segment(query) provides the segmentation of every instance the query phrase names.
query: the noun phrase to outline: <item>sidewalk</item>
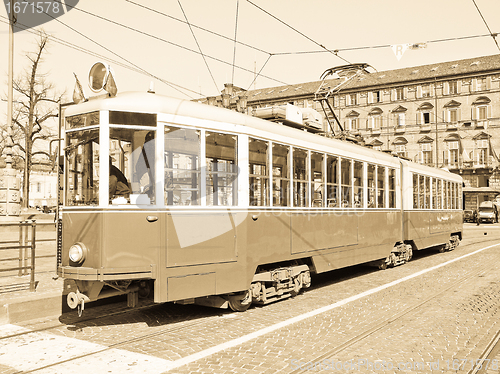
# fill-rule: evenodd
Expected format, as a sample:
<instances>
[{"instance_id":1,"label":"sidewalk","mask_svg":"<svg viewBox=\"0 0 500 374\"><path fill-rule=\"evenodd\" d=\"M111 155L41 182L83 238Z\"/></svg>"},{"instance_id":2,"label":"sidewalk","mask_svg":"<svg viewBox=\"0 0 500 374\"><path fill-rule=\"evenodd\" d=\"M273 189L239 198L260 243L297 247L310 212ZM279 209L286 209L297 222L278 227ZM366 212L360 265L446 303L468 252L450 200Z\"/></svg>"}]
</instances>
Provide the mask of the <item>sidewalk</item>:
<instances>
[{"instance_id":1,"label":"sidewalk","mask_svg":"<svg viewBox=\"0 0 500 374\"><path fill-rule=\"evenodd\" d=\"M59 315L68 310L66 303L66 295L70 290L64 291L64 280L56 278L56 232L55 225L37 225L36 232L35 273L36 288L34 292L30 292L30 280L29 269L26 275L18 275L19 271L0 272L0 324L13 323L52 316ZM18 218L12 218L9 222L5 219L0 222L0 242L8 240L19 240L19 227L2 227L1 223L17 223L27 218L23 216ZM46 223L54 223L53 215L43 215L39 214L29 217L35 220L37 224ZM11 250L0 250L0 259L13 258L18 258L20 250L15 249ZM0 261L0 269L19 267L19 260L10 260L8 261ZM41 239L55 239L50 241L37 241ZM30 260L26 263L29 267Z\"/></svg>"}]
</instances>

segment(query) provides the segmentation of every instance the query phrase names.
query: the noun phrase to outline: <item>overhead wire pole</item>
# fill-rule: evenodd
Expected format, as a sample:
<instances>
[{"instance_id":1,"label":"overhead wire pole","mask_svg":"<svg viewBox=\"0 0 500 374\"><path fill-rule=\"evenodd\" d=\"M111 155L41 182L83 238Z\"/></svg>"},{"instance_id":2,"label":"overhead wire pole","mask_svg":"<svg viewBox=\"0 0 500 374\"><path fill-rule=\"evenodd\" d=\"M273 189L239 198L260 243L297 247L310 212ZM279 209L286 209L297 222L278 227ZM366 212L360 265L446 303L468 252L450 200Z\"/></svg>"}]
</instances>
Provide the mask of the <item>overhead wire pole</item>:
<instances>
[{"instance_id":1,"label":"overhead wire pole","mask_svg":"<svg viewBox=\"0 0 500 374\"><path fill-rule=\"evenodd\" d=\"M234 81L235 65L236 48L237 34L238 19L239 5L239 0L237 0L236 9L235 29L234 38L233 58L232 77L231 83L234 85Z\"/></svg>"},{"instance_id":2,"label":"overhead wire pole","mask_svg":"<svg viewBox=\"0 0 500 374\"><path fill-rule=\"evenodd\" d=\"M8 66L8 93L7 116L7 135L5 151L6 159L6 169L12 169L12 157L13 115L13 73L14 51L14 26L17 20L15 9L15 5L18 1L13 1L10 3L9 20L9 43Z\"/></svg>"},{"instance_id":3,"label":"overhead wire pole","mask_svg":"<svg viewBox=\"0 0 500 374\"><path fill-rule=\"evenodd\" d=\"M16 10L17 0L10 1L9 17L9 42L8 65L8 83L7 118L7 133L6 142L4 150L5 160L6 165L2 178L2 188L5 189L5 199L0 200L5 202L5 209L0 209L0 215L11 216L20 216L20 207L19 180L16 176L16 170L12 167L13 159L13 136L14 132L13 125L13 101L14 61L14 29L17 19L15 8Z\"/></svg>"}]
</instances>

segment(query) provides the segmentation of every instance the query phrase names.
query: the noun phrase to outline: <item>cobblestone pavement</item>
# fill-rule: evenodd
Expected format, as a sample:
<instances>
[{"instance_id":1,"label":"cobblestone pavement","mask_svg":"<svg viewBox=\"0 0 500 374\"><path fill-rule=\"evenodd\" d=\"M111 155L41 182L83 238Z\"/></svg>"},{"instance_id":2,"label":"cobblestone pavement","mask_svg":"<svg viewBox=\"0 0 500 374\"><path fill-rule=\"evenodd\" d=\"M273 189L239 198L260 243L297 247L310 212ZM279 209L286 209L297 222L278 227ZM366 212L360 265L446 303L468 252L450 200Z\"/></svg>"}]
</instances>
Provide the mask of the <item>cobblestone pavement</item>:
<instances>
[{"instance_id":1,"label":"cobblestone pavement","mask_svg":"<svg viewBox=\"0 0 500 374\"><path fill-rule=\"evenodd\" d=\"M123 304L105 306L86 311L83 320L78 321L74 313L65 314L58 321L42 320L0 327L0 373L11 373L46 367L40 373L79 373L91 370L96 373L102 372L163 373L260 373L325 371L353 372L428 373L469 372L471 364L462 360L479 359L488 344L500 329L500 267L495 266L500 259L500 225L466 225L464 240L457 250L441 254L431 251L420 252L406 265L382 271L360 266L319 275L313 278L314 286L294 298L262 307L254 307L242 314L190 305L167 304L142 307L136 310L122 311ZM92 317L113 311L118 313L97 319ZM82 358L53 366L49 365L76 357ZM417 273L444 263L446 265L424 273ZM487 373L500 372L492 365ZM23 335L25 331L47 329ZM491 247L480 252L473 252L486 247Z\"/></svg>"}]
</instances>

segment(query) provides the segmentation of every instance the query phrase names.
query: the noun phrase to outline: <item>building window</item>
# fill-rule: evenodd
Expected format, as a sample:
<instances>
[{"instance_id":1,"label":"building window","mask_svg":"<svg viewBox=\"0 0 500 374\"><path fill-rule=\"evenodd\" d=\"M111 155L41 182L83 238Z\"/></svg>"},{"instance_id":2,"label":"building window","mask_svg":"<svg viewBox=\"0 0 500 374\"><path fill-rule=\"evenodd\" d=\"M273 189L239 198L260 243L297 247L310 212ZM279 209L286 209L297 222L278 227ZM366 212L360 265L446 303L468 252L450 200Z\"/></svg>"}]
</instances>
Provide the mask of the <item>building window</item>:
<instances>
[{"instance_id":1,"label":"building window","mask_svg":"<svg viewBox=\"0 0 500 374\"><path fill-rule=\"evenodd\" d=\"M382 98L381 91L374 91L370 93L371 95L371 103L377 103L382 102Z\"/></svg>"},{"instance_id":2,"label":"building window","mask_svg":"<svg viewBox=\"0 0 500 374\"><path fill-rule=\"evenodd\" d=\"M396 100L404 100L404 89L402 88L397 88L396 91Z\"/></svg>"},{"instance_id":3,"label":"building window","mask_svg":"<svg viewBox=\"0 0 500 374\"><path fill-rule=\"evenodd\" d=\"M397 113L396 116L396 122L397 126L405 126L405 113Z\"/></svg>"},{"instance_id":4,"label":"building window","mask_svg":"<svg viewBox=\"0 0 500 374\"><path fill-rule=\"evenodd\" d=\"M379 108L374 108L368 113L367 128L368 129L376 130L380 130L382 126L382 110Z\"/></svg>"},{"instance_id":5,"label":"building window","mask_svg":"<svg viewBox=\"0 0 500 374\"><path fill-rule=\"evenodd\" d=\"M457 166L459 161L459 142L457 141L449 141L447 145L448 145L448 151L449 155L448 158L448 162L450 166Z\"/></svg>"},{"instance_id":6,"label":"building window","mask_svg":"<svg viewBox=\"0 0 500 374\"><path fill-rule=\"evenodd\" d=\"M483 166L487 164L489 143L488 139L479 139L477 140L476 141L476 155L475 160L477 165Z\"/></svg>"},{"instance_id":7,"label":"building window","mask_svg":"<svg viewBox=\"0 0 500 374\"><path fill-rule=\"evenodd\" d=\"M483 91L487 89L486 78L487 77L483 77L481 78L477 78L476 83L476 91Z\"/></svg>"},{"instance_id":8,"label":"building window","mask_svg":"<svg viewBox=\"0 0 500 374\"><path fill-rule=\"evenodd\" d=\"M481 121L482 120L486 120L487 118L487 106L478 106L477 109L477 119Z\"/></svg>"},{"instance_id":9,"label":"building window","mask_svg":"<svg viewBox=\"0 0 500 374\"><path fill-rule=\"evenodd\" d=\"M421 97L430 97L430 86L428 83L427 85L423 85L422 88L422 93Z\"/></svg>"},{"instance_id":10,"label":"building window","mask_svg":"<svg viewBox=\"0 0 500 374\"><path fill-rule=\"evenodd\" d=\"M455 80L449 82L449 94L457 94L458 92L458 82Z\"/></svg>"},{"instance_id":11,"label":"building window","mask_svg":"<svg viewBox=\"0 0 500 374\"><path fill-rule=\"evenodd\" d=\"M458 114L458 108L448 109L448 122L453 123L457 123L459 119Z\"/></svg>"},{"instance_id":12,"label":"building window","mask_svg":"<svg viewBox=\"0 0 500 374\"><path fill-rule=\"evenodd\" d=\"M396 144L395 147L396 154L401 157L406 157L407 153L406 152L406 144Z\"/></svg>"},{"instance_id":13,"label":"building window","mask_svg":"<svg viewBox=\"0 0 500 374\"><path fill-rule=\"evenodd\" d=\"M347 95L346 96L346 106L357 105L357 94L349 94Z\"/></svg>"},{"instance_id":14,"label":"building window","mask_svg":"<svg viewBox=\"0 0 500 374\"><path fill-rule=\"evenodd\" d=\"M376 130L380 130L382 126L382 116L380 115L370 115L368 119L367 128L368 129Z\"/></svg>"},{"instance_id":15,"label":"building window","mask_svg":"<svg viewBox=\"0 0 500 374\"><path fill-rule=\"evenodd\" d=\"M433 164L432 153L432 143L421 143L421 158L420 162L425 165L431 165Z\"/></svg>"}]
</instances>

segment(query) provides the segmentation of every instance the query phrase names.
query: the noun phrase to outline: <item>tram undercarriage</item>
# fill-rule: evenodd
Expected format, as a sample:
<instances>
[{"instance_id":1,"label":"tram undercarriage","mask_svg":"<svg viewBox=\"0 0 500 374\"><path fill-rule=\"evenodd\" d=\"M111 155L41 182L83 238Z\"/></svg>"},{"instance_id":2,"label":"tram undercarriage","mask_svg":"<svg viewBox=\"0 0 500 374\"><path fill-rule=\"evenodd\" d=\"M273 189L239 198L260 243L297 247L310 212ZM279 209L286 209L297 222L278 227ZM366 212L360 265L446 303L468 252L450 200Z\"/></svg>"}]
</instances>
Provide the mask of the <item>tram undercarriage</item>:
<instances>
[{"instance_id":1,"label":"tram undercarriage","mask_svg":"<svg viewBox=\"0 0 500 374\"><path fill-rule=\"evenodd\" d=\"M221 295L214 295L174 301L179 304L194 304L232 310L239 312L245 311L253 304L263 305L295 296L303 289L311 287L311 269L309 265L295 263L286 267L285 263L276 267L268 265L258 267L249 288L243 292ZM68 294L67 299L68 306L73 309L77 308L80 316L83 311L86 303L120 295L127 295L127 307L137 307L139 297L144 298L149 296L154 286L154 280L125 280L101 282L76 280L77 290ZM384 271L387 267L393 267L405 264L412 259L414 244L397 243L388 258L367 263ZM452 234L448 242L438 246L439 252L452 251L460 244L460 235Z\"/></svg>"}]
</instances>

